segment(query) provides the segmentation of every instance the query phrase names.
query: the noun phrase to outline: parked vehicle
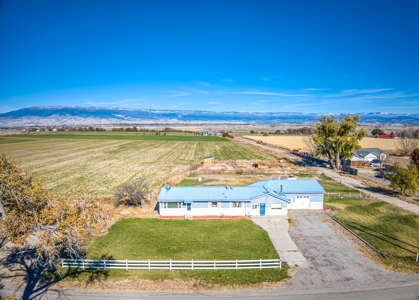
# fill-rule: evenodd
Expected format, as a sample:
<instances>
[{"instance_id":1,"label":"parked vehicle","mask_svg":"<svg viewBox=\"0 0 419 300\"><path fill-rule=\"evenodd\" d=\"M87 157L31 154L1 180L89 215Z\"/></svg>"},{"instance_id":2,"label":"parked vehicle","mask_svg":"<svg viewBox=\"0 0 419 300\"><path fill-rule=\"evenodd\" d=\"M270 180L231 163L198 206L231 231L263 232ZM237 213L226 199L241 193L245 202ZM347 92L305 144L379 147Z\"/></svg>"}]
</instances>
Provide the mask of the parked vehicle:
<instances>
[{"instance_id":1,"label":"parked vehicle","mask_svg":"<svg viewBox=\"0 0 419 300\"><path fill-rule=\"evenodd\" d=\"M375 177L380 178L385 178L385 177L384 173L380 173L382 172L378 173L375 175Z\"/></svg>"}]
</instances>

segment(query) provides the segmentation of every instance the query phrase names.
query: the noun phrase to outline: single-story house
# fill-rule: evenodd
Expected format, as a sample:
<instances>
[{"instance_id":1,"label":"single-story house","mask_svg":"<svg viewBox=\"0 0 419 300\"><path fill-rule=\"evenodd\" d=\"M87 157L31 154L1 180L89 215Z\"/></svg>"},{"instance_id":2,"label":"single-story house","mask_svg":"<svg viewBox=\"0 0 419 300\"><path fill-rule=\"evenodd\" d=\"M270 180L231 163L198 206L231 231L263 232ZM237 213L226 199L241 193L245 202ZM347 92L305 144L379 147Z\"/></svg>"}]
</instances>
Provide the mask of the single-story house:
<instances>
[{"instance_id":1,"label":"single-story house","mask_svg":"<svg viewBox=\"0 0 419 300\"><path fill-rule=\"evenodd\" d=\"M158 210L161 217L171 217L216 216L220 217L227 216L272 215L286 215L289 209L308 209L319 210L323 208L324 190L317 180L291 180L276 179L272 180L261 181L248 186L224 186L172 187L168 186L162 188L158 197Z\"/></svg>"},{"instance_id":2,"label":"single-story house","mask_svg":"<svg viewBox=\"0 0 419 300\"><path fill-rule=\"evenodd\" d=\"M344 164L351 166L363 166L368 167L373 160L380 160L382 161L386 159L387 155L384 151L379 148L362 148L364 149L354 151L354 155L350 159L345 161Z\"/></svg>"}]
</instances>

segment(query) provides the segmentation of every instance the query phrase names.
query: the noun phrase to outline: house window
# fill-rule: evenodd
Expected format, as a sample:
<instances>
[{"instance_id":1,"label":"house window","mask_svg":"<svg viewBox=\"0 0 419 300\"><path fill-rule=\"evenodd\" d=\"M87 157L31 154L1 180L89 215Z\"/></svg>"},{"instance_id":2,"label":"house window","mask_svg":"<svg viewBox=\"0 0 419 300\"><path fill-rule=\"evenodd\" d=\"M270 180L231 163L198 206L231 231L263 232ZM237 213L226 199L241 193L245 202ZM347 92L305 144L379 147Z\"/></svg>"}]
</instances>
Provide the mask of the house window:
<instances>
[{"instance_id":1,"label":"house window","mask_svg":"<svg viewBox=\"0 0 419 300\"><path fill-rule=\"evenodd\" d=\"M163 208L168 209L177 209L181 208L181 202L164 202L163 204Z\"/></svg>"},{"instance_id":2,"label":"house window","mask_svg":"<svg viewBox=\"0 0 419 300\"><path fill-rule=\"evenodd\" d=\"M241 208L242 206L242 202L232 202L232 207L235 208Z\"/></svg>"},{"instance_id":3,"label":"house window","mask_svg":"<svg viewBox=\"0 0 419 300\"><path fill-rule=\"evenodd\" d=\"M282 209L282 204L280 203L272 203L271 205L271 209Z\"/></svg>"},{"instance_id":4,"label":"house window","mask_svg":"<svg viewBox=\"0 0 419 300\"><path fill-rule=\"evenodd\" d=\"M218 202L210 202L210 208L218 208L219 206Z\"/></svg>"},{"instance_id":5,"label":"house window","mask_svg":"<svg viewBox=\"0 0 419 300\"><path fill-rule=\"evenodd\" d=\"M254 210L258 209L258 204L252 204L252 209Z\"/></svg>"}]
</instances>

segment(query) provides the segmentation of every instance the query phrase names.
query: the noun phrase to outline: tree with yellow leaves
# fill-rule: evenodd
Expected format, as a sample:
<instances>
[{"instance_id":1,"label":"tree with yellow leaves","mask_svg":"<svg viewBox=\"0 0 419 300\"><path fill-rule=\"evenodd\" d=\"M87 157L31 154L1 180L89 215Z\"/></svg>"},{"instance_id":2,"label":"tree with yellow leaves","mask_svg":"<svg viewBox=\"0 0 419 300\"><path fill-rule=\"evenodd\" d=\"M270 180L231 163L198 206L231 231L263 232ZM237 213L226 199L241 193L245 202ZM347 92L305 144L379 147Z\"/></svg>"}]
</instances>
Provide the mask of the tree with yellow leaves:
<instances>
[{"instance_id":1,"label":"tree with yellow leaves","mask_svg":"<svg viewBox=\"0 0 419 300\"><path fill-rule=\"evenodd\" d=\"M41 184L33 179L30 173L23 170L5 155L1 153L0 158L0 211L2 215L0 219L0 237L20 247L28 244L37 250L34 258L42 263L55 261L63 252L70 256L80 257L88 237L92 234L95 228L107 220L107 214L97 199L93 196L82 194L74 199L56 196L44 190Z\"/></svg>"},{"instance_id":2,"label":"tree with yellow leaves","mask_svg":"<svg viewBox=\"0 0 419 300\"><path fill-rule=\"evenodd\" d=\"M351 115L345 115L344 119L340 121L333 115L329 116L324 115L319 120L319 124L316 125L315 132L312 136L314 143L314 155L318 157L318 155L327 157L330 163L331 168L335 170L340 170L341 159L348 159L352 157L354 153L354 150L362 148L359 143L362 138L366 136L366 132L363 128L357 131L357 124L359 120L359 116L357 115L349 116Z\"/></svg>"}]
</instances>

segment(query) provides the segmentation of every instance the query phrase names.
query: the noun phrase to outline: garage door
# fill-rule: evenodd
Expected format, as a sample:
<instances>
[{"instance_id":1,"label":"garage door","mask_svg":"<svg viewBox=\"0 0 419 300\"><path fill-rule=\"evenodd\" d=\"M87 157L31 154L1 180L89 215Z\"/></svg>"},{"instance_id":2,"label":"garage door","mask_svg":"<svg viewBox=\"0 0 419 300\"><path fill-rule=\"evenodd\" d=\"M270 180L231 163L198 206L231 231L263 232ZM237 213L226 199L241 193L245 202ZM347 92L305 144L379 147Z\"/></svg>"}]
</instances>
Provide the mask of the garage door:
<instances>
[{"instance_id":1,"label":"garage door","mask_svg":"<svg viewBox=\"0 0 419 300\"><path fill-rule=\"evenodd\" d=\"M310 209L310 196L297 196L296 195L295 202L293 205L293 209Z\"/></svg>"}]
</instances>

